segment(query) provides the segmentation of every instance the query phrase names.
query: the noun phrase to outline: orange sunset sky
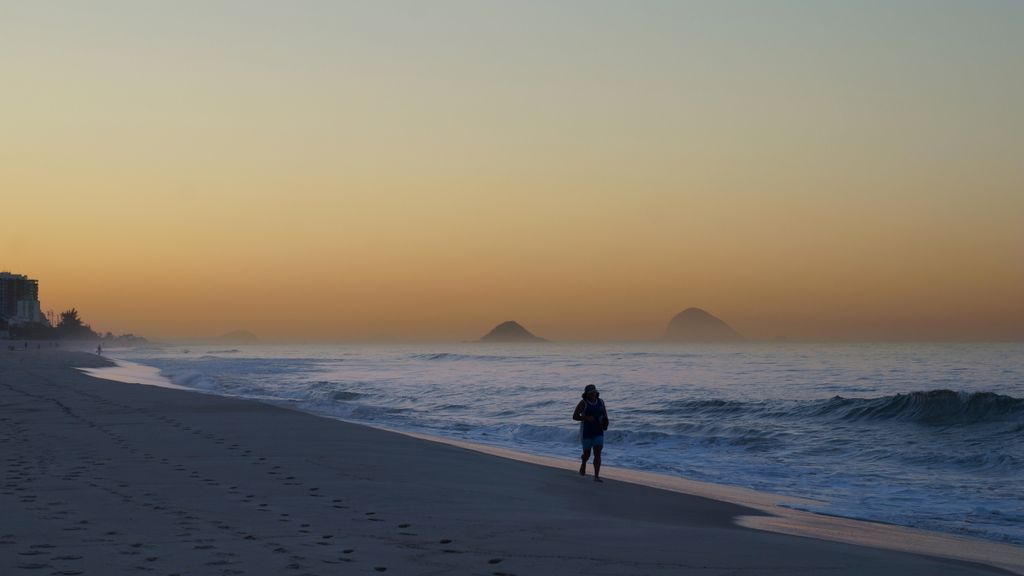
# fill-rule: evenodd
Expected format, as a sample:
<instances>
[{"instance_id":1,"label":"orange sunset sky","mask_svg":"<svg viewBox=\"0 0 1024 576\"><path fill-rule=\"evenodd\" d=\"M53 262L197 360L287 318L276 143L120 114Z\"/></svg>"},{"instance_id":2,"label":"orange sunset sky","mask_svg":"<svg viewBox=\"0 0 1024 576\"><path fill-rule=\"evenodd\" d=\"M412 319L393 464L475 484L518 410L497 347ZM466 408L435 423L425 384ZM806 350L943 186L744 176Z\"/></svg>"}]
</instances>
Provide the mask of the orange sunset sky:
<instances>
[{"instance_id":1,"label":"orange sunset sky","mask_svg":"<svg viewBox=\"0 0 1024 576\"><path fill-rule=\"evenodd\" d=\"M454 340L477 338L501 320L516 319L540 336L560 340L634 340L658 337L671 316L690 305L704 307L753 340L1024 339L1024 3L1009 1L496 2L483 0L423 2L0 2L0 268L39 279L43 310L76 307L95 329L164 338L212 335L244 327L266 339L335 340L378 338Z\"/></svg>"}]
</instances>

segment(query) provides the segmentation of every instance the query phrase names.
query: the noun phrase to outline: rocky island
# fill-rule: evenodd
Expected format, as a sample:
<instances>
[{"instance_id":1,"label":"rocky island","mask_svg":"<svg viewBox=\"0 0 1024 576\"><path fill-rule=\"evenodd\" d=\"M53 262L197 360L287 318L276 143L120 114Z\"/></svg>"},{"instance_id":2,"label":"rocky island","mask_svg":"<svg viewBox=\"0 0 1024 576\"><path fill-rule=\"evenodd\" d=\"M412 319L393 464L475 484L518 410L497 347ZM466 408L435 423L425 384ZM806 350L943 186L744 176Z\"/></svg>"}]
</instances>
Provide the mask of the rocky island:
<instances>
[{"instance_id":1,"label":"rocky island","mask_svg":"<svg viewBox=\"0 0 1024 576\"><path fill-rule=\"evenodd\" d=\"M700 308L691 307L676 315L669 324L663 340L674 342L705 343L719 343L742 342L746 340L725 322Z\"/></svg>"},{"instance_id":2,"label":"rocky island","mask_svg":"<svg viewBox=\"0 0 1024 576\"><path fill-rule=\"evenodd\" d=\"M498 325L487 334L480 339L480 342L500 342L504 343L523 342L548 342L543 338L537 337L517 322L513 321L507 321Z\"/></svg>"}]
</instances>

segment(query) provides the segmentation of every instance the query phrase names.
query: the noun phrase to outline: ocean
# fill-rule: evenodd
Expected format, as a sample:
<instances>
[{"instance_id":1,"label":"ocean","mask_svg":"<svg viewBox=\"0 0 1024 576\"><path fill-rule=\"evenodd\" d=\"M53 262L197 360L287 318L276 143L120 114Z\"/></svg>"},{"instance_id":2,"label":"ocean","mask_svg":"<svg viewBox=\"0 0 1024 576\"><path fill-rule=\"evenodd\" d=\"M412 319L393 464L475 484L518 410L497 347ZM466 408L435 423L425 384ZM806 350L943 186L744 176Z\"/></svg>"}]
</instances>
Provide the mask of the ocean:
<instances>
[{"instance_id":1,"label":"ocean","mask_svg":"<svg viewBox=\"0 0 1024 576\"><path fill-rule=\"evenodd\" d=\"M112 351L112 357L151 366L176 385L213 394L256 399L348 421L490 445L538 455L578 459L578 425L570 417L585 384L596 384L606 403L611 423L606 435L604 464L812 499L806 510L1024 545L1024 344L744 344L740 345L570 344L499 345L463 344L358 345L158 346Z\"/></svg>"}]
</instances>

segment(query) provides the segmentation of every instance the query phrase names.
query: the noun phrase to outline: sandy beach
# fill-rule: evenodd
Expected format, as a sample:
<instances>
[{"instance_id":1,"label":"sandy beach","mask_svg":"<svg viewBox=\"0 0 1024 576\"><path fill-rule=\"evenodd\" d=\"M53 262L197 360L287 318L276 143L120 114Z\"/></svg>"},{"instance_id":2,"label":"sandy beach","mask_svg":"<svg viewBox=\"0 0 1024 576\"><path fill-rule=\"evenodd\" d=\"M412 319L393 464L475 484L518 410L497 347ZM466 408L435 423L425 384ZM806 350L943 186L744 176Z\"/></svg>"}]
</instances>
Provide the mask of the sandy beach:
<instances>
[{"instance_id":1,"label":"sandy beach","mask_svg":"<svg viewBox=\"0 0 1024 576\"><path fill-rule=\"evenodd\" d=\"M247 401L178 390L105 381L82 374L77 368L106 366L105 359L78 352L30 349L0 354L0 574L184 574L358 574L362 573L519 575L726 574L1011 574L990 565L752 529L772 523L763 509L617 480L614 473L601 485L574 472Z\"/></svg>"}]
</instances>

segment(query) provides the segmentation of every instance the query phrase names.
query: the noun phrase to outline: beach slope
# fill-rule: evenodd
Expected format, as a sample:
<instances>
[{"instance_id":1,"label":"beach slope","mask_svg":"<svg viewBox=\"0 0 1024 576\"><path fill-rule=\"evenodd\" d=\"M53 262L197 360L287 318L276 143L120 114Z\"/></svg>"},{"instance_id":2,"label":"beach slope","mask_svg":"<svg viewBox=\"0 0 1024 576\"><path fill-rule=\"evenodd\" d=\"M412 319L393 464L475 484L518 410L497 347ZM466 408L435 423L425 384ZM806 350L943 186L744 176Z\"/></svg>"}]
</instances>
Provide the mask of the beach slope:
<instances>
[{"instance_id":1,"label":"beach slope","mask_svg":"<svg viewBox=\"0 0 1024 576\"><path fill-rule=\"evenodd\" d=\"M117 383L89 377L74 368L104 365L105 360L82 353L30 350L0 353L0 574L357 574L361 573L526 575L719 574L997 574L1006 572L987 566L755 530L735 525L734 517L764 514L746 507L610 479L601 485L570 472L252 402L157 387Z\"/></svg>"}]
</instances>

